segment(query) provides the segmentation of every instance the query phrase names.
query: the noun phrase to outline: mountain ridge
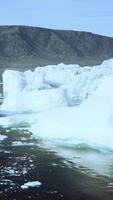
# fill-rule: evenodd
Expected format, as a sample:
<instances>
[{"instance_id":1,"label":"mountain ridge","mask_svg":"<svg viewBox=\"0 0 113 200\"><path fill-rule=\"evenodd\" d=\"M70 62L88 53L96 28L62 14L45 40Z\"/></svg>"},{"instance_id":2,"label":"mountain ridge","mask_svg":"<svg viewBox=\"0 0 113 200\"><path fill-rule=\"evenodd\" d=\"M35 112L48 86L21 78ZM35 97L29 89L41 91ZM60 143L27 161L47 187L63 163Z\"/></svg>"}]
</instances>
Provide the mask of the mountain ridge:
<instances>
[{"instance_id":1,"label":"mountain ridge","mask_svg":"<svg viewBox=\"0 0 113 200\"><path fill-rule=\"evenodd\" d=\"M113 58L113 38L111 37L103 36L88 32L68 30L60 30L37 27L16 25L12 25L10 26L0 26L0 69L9 68L18 68L20 69L39 66L42 66L50 64L57 64L61 63L68 64L78 64L82 66L88 65L92 66L97 65L108 59Z\"/></svg>"}]
</instances>

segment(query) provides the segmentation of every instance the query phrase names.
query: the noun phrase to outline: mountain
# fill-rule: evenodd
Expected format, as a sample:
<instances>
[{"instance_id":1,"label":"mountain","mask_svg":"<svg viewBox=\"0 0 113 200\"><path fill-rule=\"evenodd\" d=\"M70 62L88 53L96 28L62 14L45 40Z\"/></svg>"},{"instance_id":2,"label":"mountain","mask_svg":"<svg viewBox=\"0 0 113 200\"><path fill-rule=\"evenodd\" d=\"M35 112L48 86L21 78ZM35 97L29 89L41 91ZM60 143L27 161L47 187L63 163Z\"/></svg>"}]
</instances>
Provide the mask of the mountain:
<instances>
[{"instance_id":1,"label":"mountain","mask_svg":"<svg viewBox=\"0 0 113 200\"><path fill-rule=\"evenodd\" d=\"M42 65L62 63L68 64L71 63L77 63L82 66L87 65L96 65L101 63L102 61L113 57L113 38L102 36L87 32L74 31L68 30L55 30L44 28L33 27L25 26L0 26L0 69L9 68L17 68L21 69L29 67L35 67L39 65L42 66Z\"/></svg>"}]
</instances>

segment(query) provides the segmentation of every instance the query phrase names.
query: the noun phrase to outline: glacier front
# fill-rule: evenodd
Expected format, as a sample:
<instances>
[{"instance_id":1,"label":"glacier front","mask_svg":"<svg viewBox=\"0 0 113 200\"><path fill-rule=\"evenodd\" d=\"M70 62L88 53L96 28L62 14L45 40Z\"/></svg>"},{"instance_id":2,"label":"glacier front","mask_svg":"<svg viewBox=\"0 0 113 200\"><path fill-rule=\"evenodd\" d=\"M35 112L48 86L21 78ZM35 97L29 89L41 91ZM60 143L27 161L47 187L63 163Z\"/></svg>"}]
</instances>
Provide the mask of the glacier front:
<instances>
[{"instance_id":1,"label":"glacier front","mask_svg":"<svg viewBox=\"0 0 113 200\"><path fill-rule=\"evenodd\" d=\"M67 65L61 64L52 66L40 67L36 68L34 72L30 71L20 72L19 71L7 70L3 73L3 89L4 101L0 108L0 112L11 113L13 114L11 115L0 119L0 125L4 125L11 126L11 124L18 124L24 122L29 123L30 127L30 131L37 137L43 138L71 140L76 143L83 142L90 144L107 146L113 149L113 59L103 62L100 66L88 67L81 67L78 65Z\"/></svg>"}]
</instances>

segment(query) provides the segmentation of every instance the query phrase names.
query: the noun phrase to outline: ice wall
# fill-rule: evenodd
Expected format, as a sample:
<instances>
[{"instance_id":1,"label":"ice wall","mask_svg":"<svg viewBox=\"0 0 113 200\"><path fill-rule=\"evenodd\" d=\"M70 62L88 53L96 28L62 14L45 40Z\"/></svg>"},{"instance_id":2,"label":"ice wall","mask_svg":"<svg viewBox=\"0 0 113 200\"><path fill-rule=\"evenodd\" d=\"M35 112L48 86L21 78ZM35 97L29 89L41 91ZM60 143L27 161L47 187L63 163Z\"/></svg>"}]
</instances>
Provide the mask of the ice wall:
<instances>
[{"instance_id":1,"label":"ice wall","mask_svg":"<svg viewBox=\"0 0 113 200\"><path fill-rule=\"evenodd\" d=\"M3 87L5 99L0 109L1 111L30 112L35 113L35 124L31 126L31 130L35 136L40 137L46 138L63 139L72 139L72 141L86 142L91 144L91 143L113 147L113 59L106 61L99 66L89 67L81 67L77 65L66 65L62 64L53 66L49 66L36 68L34 72L30 71L22 72L13 71L9 70L4 72L3 76L4 88ZM20 117L19 123L22 119ZM11 119L13 122L13 117ZM24 119L25 122L25 116Z\"/></svg>"},{"instance_id":2,"label":"ice wall","mask_svg":"<svg viewBox=\"0 0 113 200\"><path fill-rule=\"evenodd\" d=\"M58 106L75 106L80 104L95 92L104 77L109 76L113 74L113 60L108 60L110 61L105 61L102 65L94 67L86 67L82 68L77 65L67 65L61 64L56 66L52 66L42 67L36 68L34 72L31 71L21 72L9 70L6 70L3 75L3 91L5 99L1 107L2 110L13 111L39 111L52 108Z\"/></svg>"}]
</instances>

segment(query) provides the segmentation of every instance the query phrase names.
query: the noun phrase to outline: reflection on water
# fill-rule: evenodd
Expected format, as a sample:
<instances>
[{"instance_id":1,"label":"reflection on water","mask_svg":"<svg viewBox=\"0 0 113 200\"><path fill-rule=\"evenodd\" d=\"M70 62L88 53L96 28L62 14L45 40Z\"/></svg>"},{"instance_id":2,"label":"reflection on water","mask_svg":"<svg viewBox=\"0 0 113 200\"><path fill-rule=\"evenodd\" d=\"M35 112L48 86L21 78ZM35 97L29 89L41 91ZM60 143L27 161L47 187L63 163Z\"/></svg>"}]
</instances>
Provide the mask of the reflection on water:
<instances>
[{"instance_id":1,"label":"reflection on water","mask_svg":"<svg viewBox=\"0 0 113 200\"><path fill-rule=\"evenodd\" d=\"M0 142L0 199L7 200L11 199L11 200L15 199L20 200L28 199L55 200L63 199L64 200L97 200L111 200L113 193L113 179L112 156L112 152L95 149L89 147L83 144L76 146L70 145L66 142L58 141L43 141L33 138L31 134L25 129L20 129L15 128L11 129L1 129L0 134L8 136L4 140ZM30 188L27 190L22 190L20 186L29 181L40 181L43 185L39 188Z\"/></svg>"}]
</instances>

